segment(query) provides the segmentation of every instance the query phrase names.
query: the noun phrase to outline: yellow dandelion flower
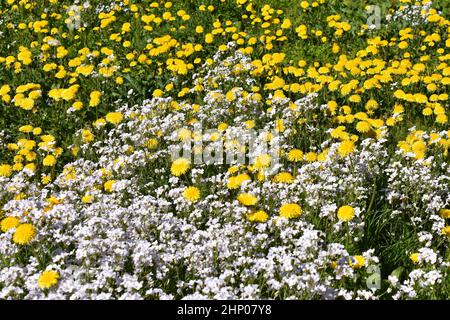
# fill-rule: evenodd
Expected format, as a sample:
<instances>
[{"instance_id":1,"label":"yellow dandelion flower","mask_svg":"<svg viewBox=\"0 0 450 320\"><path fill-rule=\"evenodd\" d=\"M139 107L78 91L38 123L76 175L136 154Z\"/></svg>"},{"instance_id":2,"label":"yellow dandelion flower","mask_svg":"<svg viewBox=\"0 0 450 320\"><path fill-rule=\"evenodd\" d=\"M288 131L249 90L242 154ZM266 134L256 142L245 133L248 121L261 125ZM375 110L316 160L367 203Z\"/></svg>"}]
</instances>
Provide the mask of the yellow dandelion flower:
<instances>
[{"instance_id":1,"label":"yellow dandelion flower","mask_svg":"<svg viewBox=\"0 0 450 320\"><path fill-rule=\"evenodd\" d=\"M292 162L297 162L302 160L304 155L302 151L298 149L292 149L288 154L288 160Z\"/></svg>"},{"instance_id":2,"label":"yellow dandelion flower","mask_svg":"<svg viewBox=\"0 0 450 320\"><path fill-rule=\"evenodd\" d=\"M364 257L360 255L356 255L351 258L349 262L350 266L354 269L360 269L365 266L365 259Z\"/></svg>"},{"instance_id":3,"label":"yellow dandelion flower","mask_svg":"<svg viewBox=\"0 0 450 320\"><path fill-rule=\"evenodd\" d=\"M345 157L353 152L354 152L355 148L354 142L349 140L345 140L340 143L338 147L338 151L341 157Z\"/></svg>"},{"instance_id":4,"label":"yellow dandelion flower","mask_svg":"<svg viewBox=\"0 0 450 320\"><path fill-rule=\"evenodd\" d=\"M48 271L44 271L40 276L38 280L39 287L42 289L48 289L57 284L59 277L59 276L58 272L51 270L46 270Z\"/></svg>"},{"instance_id":5,"label":"yellow dandelion flower","mask_svg":"<svg viewBox=\"0 0 450 320\"><path fill-rule=\"evenodd\" d=\"M247 214L247 219L252 222L261 222L259 223L265 222L268 220L269 216L266 212L262 210L257 210L259 211L252 212Z\"/></svg>"},{"instance_id":6,"label":"yellow dandelion flower","mask_svg":"<svg viewBox=\"0 0 450 320\"><path fill-rule=\"evenodd\" d=\"M450 219L450 209L441 209L439 213L442 218L446 219Z\"/></svg>"},{"instance_id":7,"label":"yellow dandelion flower","mask_svg":"<svg viewBox=\"0 0 450 320\"><path fill-rule=\"evenodd\" d=\"M409 257L411 261L415 264L417 264L419 261L419 253L416 252L416 253L409 254L411 255Z\"/></svg>"},{"instance_id":8,"label":"yellow dandelion flower","mask_svg":"<svg viewBox=\"0 0 450 320\"><path fill-rule=\"evenodd\" d=\"M191 186L189 187L187 187L183 192L183 197L187 200L191 202L195 202L199 200L200 198L200 191L197 187Z\"/></svg>"},{"instance_id":9,"label":"yellow dandelion flower","mask_svg":"<svg viewBox=\"0 0 450 320\"><path fill-rule=\"evenodd\" d=\"M448 122L448 118L446 114L440 114L436 116L436 122L440 124L446 124Z\"/></svg>"},{"instance_id":10,"label":"yellow dandelion flower","mask_svg":"<svg viewBox=\"0 0 450 320\"><path fill-rule=\"evenodd\" d=\"M344 205L346 206L342 206L338 209L337 216L340 221L345 221L343 222L351 221L355 216L355 209L352 207L348 205Z\"/></svg>"},{"instance_id":11,"label":"yellow dandelion flower","mask_svg":"<svg viewBox=\"0 0 450 320\"><path fill-rule=\"evenodd\" d=\"M20 132L29 133L33 131L33 126L29 125L24 125L26 126L21 126L19 129Z\"/></svg>"},{"instance_id":12,"label":"yellow dandelion flower","mask_svg":"<svg viewBox=\"0 0 450 320\"><path fill-rule=\"evenodd\" d=\"M0 228L2 232L6 232L11 229L14 228L15 228L20 224L20 220L16 217L5 217L0 223Z\"/></svg>"},{"instance_id":13,"label":"yellow dandelion flower","mask_svg":"<svg viewBox=\"0 0 450 320\"><path fill-rule=\"evenodd\" d=\"M114 180L109 180L104 183L104 187L105 191L110 192L114 191L113 190L113 187L116 181Z\"/></svg>"},{"instance_id":14,"label":"yellow dandelion flower","mask_svg":"<svg viewBox=\"0 0 450 320\"><path fill-rule=\"evenodd\" d=\"M254 161L254 168L257 169L269 168L271 161L271 156L267 154L261 154L256 157Z\"/></svg>"},{"instance_id":15,"label":"yellow dandelion flower","mask_svg":"<svg viewBox=\"0 0 450 320\"><path fill-rule=\"evenodd\" d=\"M240 187L245 181L251 181L251 179L249 175L244 173L245 174L240 174L236 176L228 178L227 187L229 189L236 189Z\"/></svg>"},{"instance_id":16,"label":"yellow dandelion flower","mask_svg":"<svg viewBox=\"0 0 450 320\"><path fill-rule=\"evenodd\" d=\"M145 146L149 149L153 149L157 147L158 143L157 139L151 138L150 139L149 138L145 144Z\"/></svg>"},{"instance_id":17,"label":"yellow dandelion flower","mask_svg":"<svg viewBox=\"0 0 450 320\"><path fill-rule=\"evenodd\" d=\"M191 164L189 160L185 158L179 158L173 162L171 166L171 171L172 175L176 176L180 176L185 173L189 170Z\"/></svg>"},{"instance_id":18,"label":"yellow dandelion flower","mask_svg":"<svg viewBox=\"0 0 450 320\"><path fill-rule=\"evenodd\" d=\"M444 236L449 237L450 237L450 226L445 226L447 227L444 227L441 231Z\"/></svg>"},{"instance_id":19,"label":"yellow dandelion flower","mask_svg":"<svg viewBox=\"0 0 450 320\"><path fill-rule=\"evenodd\" d=\"M12 167L10 165L6 164L2 164L1 166L0 164L0 177L9 177L12 173Z\"/></svg>"},{"instance_id":20,"label":"yellow dandelion flower","mask_svg":"<svg viewBox=\"0 0 450 320\"><path fill-rule=\"evenodd\" d=\"M356 126L356 130L361 133L366 133L370 131L371 129L371 125L366 121L359 121Z\"/></svg>"},{"instance_id":21,"label":"yellow dandelion flower","mask_svg":"<svg viewBox=\"0 0 450 320\"><path fill-rule=\"evenodd\" d=\"M291 173L287 172L280 172L274 177L274 181L278 183L292 183L294 180L294 178Z\"/></svg>"},{"instance_id":22,"label":"yellow dandelion flower","mask_svg":"<svg viewBox=\"0 0 450 320\"><path fill-rule=\"evenodd\" d=\"M247 193L243 193L239 195L238 194L237 200L242 204L246 206L251 206L256 204L258 200L254 195Z\"/></svg>"},{"instance_id":23,"label":"yellow dandelion flower","mask_svg":"<svg viewBox=\"0 0 450 320\"><path fill-rule=\"evenodd\" d=\"M308 152L305 156L306 161L309 162L313 162L317 160L317 154L314 152Z\"/></svg>"},{"instance_id":24,"label":"yellow dandelion flower","mask_svg":"<svg viewBox=\"0 0 450 320\"><path fill-rule=\"evenodd\" d=\"M425 152L426 154L427 147L425 142L421 140L420 140L413 143L411 148L417 159L421 159L425 157Z\"/></svg>"},{"instance_id":25,"label":"yellow dandelion flower","mask_svg":"<svg viewBox=\"0 0 450 320\"><path fill-rule=\"evenodd\" d=\"M90 99L89 106L94 107L99 105L100 104L101 92L97 91L94 91L90 93Z\"/></svg>"},{"instance_id":26,"label":"yellow dandelion flower","mask_svg":"<svg viewBox=\"0 0 450 320\"><path fill-rule=\"evenodd\" d=\"M26 223L27 224L22 224L17 227L14 233L13 238L14 243L23 245L27 244L34 238L36 234L36 230L34 226L30 224Z\"/></svg>"},{"instance_id":27,"label":"yellow dandelion flower","mask_svg":"<svg viewBox=\"0 0 450 320\"><path fill-rule=\"evenodd\" d=\"M52 155L47 155L43 160L43 165L46 166L51 167L55 165L56 163L56 157Z\"/></svg>"},{"instance_id":28,"label":"yellow dandelion flower","mask_svg":"<svg viewBox=\"0 0 450 320\"><path fill-rule=\"evenodd\" d=\"M164 92L160 89L155 89L153 92L153 97L162 97L164 94Z\"/></svg>"},{"instance_id":29,"label":"yellow dandelion flower","mask_svg":"<svg viewBox=\"0 0 450 320\"><path fill-rule=\"evenodd\" d=\"M279 212L280 216L290 219L300 217L302 213L302 209L300 206L300 205L293 203L287 203L289 204L285 204L280 207Z\"/></svg>"},{"instance_id":30,"label":"yellow dandelion flower","mask_svg":"<svg viewBox=\"0 0 450 320\"><path fill-rule=\"evenodd\" d=\"M83 142L87 142L88 143L93 141L94 139L94 134L89 130L83 130L82 133L82 138Z\"/></svg>"},{"instance_id":31,"label":"yellow dandelion flower","mask_svg":"<svg viewBox=\"0 0 450 320\"><path fill-rule=\"evenodd\" d=\"M118 112L109 112L105 117L106 121L113 124L117 124L121 122L123 120L123 116L122 113Z\"/></svg>"},{"instance_id":32,"label":"yellow dandelion flower","mask_svg":"<svg viewBox=\"0 0 450 320\"><path fill-rule=\"evenodd\" d=\"M88 204L92 203L93 199L93 196L89 194L85 194L81 199L82 202L86 204Z\"/></svg>"}]
</instances>

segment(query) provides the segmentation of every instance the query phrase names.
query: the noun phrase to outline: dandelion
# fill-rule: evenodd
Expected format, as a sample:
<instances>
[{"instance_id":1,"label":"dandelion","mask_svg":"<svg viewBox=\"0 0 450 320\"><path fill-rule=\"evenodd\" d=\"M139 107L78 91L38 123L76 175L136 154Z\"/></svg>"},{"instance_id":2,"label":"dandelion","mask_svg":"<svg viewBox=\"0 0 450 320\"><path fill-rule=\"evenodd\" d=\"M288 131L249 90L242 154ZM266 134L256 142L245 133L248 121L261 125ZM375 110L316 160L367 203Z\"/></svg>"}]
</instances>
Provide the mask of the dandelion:
<instances>
[{"instance_id":1,"label":"dandelion","mask_svg":"<svg viewBox=\"0 0 450 320\"><path fill-rule=\"evenodd\" d=\"M300 205L293 203L287 203L289 204L285 204L280 207L279 212L280 216L286 218L291 219L295 218L300 217L302 213L302 209L300 206Z\"/></svg>"},{"instance_id":2,"label":"dandelion","mask_svg":"<svg viewBox=\"0 0 450 320\"><path fill-rule=\"evenodd\" d=\"M301 1L300 5L302 9L307 9L309 6L309 2L307 1Z\"/></svg>"},{"instance_id":3,"label":"dandelion","mask_svg":"<svg viewBox=\"0 0 450 320\"><path fill-rule=\"evenodd\" d=\"M356 126L356 130L361 133L368 133L371 129L371 125L366 121L359 121Z\"/></svg>"},{"instance_id":4,"label":"dandelion","mask_svg":"<svg viewBox=\"0 0 450 320\"><path fill-rule=\"evenodd\" d=\"M200 191L197 187L191 186L189 187L187 187L183 192L183 197L187 200L191 202L195 202L199 200L200 198Z\"/></svg>"},{"instance_id":5,"label":"dandelion","mask_svg":"<svg viewBox=\"0 0 450 320\"><path fill-rule=\"evenodd\" d=\"M86 204L88 204L92 203L93 199L93 196L89 194L85 194L81 199L82 202ZM109 188L108 186L108 190L111 190L110 186ZM106 190L106 187L105 188Z\"/></svg>"},{"instance_id":6,"label":"dandelion","mask_svg":"<svg viewBox=\"0 0 450 320\"><path fill-rule=\"evenodd\" d=\"M157 147L158 145L158 140L154 139L155 138L152 138L148 139L145 145L148 149L153 149Z\"/></svg>"},{"instance_id":7,"label":"dandelion","mask_svg":"<svg viewBox=\"0 0 450 320\"><path fill-rule=\"evenodd\" d=\"M450 226L447 226L443 228L442 231L441 231L444 236L449 237L450 237Z\"/></svg>"},{"instance_id":8,"label":"dandelion","mask_svg":"<svg viewBox=\"0 0 450 320\"><path fill-rule=\"evenodd\" d=\"M46 271L45 271L40 275L38 280L38 284L41 289L48 289L52 287L57 284L59 277L59 276L58 272L52 270L48 270Z\"/></svg>"},{"instance_id":9,"label":"dandelion","mask_svg":"<svg viewBox=\"0 0 450 320\"><path fill-rule=\"evenodd\" d=\"M158 89L155 89L157 90L154 90L152 95L155 97L161 97L165 94L164 93L162 90Z\"/></svg>"},{"instance_id":10,"label":"dandelion","mask_svg":"<svg viewBox=\"0 0 450 320\"><path fill-rule=\"evenodd\" d=\"M189 169L191 164L189 160L185 158L179 158L173 162L171 166L171 171L172 175L176 176L180 176L186 173Z\"/></svg>"},{"instance_id":11,"label":"dandelion","mask_svg":"<svg viewBox=\"0 0 450 320\"><path fill-rule=\"evenodd\" d=\"M308 162L313 162L317 160L317 154L314 152L308 152L305 156L305 160Z\"/></svg>"},{"instance_id":12,"label":"dandelion","mask_svg":"<svg viewBox=\"0 0 450 320\"><path fill-rule=\"evenodd\" d=\"M122 113L118 112L109 112L105 117L106 121L113 124L118 124L123 120L123 116Z\"/></svg>"},{"instance_id":13,"label":"dandelion","mask_svg":"<svg viewBox=\"0 0 450 320\"><path fill-rule=\"evenodd\" d=\"M425 142L420 140L421 141L418 141L414 142L411 148L417 159L421 159L425 157L426 149L427 151L427 146Z\"/></svg>"},{"instance_id":14,"label":"dandelion","mask_svg":"<svg viewBox=\"0 0 450 320\"><path fill-rule=\"evenodd\" d=\"M338 209L337 216L340 221L347 222L353 220L353 219L355 216L355 209L352 207L348 205L344 205L346 206L343 206Z\"/></svg>"},{"instance_id":15,"label":"dandelion","mask_svg":"<svg viewBox=\"0 0 450 320\"><path fill-rule=\"evenodd\" d=\"M446 124L448 122L448 118L446 114L438 114L436 117L436 122L440 124Z\"/></svg>"},{"instance_id":16,"label":"dandelion","mask_svg":"<svg viewBox=\"0 0 450 320\"><path fill-rule=\"evenodd\" d=\"M262 210L257 210L259 211L252 212L247 214L247 219L251 222L261 222L259 223L265 222L268 220L269 216L266 212Z\"/></svg>"},{"instance_id":17,"label":"dandelion","mask_svg":"<svg viewBox=\"0 0 450 320\"><path fill-rule=\"evenodd\" d=\"M97 91L94 91L90 93L90 97L89 106L94 107L99 105L100 104L101 92Z\"/></svg>"},{"instance_id":18,"label":"dandelion","mask_svg":"<svg viewBox=\"0 0 450 320\"><path fill-rule=\"evenodd\" d=\"M12 172L12 168L11 166L6 164L2 164L1 166L0 164L0 177L7 177L11 176Z\"/></svg>"},{"instance_id":19,"label":"dandelion","mask_svg":"<svg viewBox=\"0 0 450 320\"><path fill-rule=\"evenodd\" d=\"M55 156L51 155L47 155L43 160L43 165L49 167L51 167L55 165L56 164L56 160Z\"/></svg>"},{"instance_id":20,"label":"dandelion","mask_svg":"<svg viewBox=\"0 0 450 320\"><path fill-rule=\"evenodd\" d=\"M104 183L104 187L105 191L110 192L112 192L115 184L117 182L114 180L109 180Z\"/></svg>"},{"instance_id":21,"label":"dandelion","mask_svg":"<svg viewBox=\"0 0 450 320\"><path fill-rule=\"evenodd\" d=\"M416 264L419 262L419 253L415 252L417 253L412 253L409 257L412 262Z\"/></svg>"},{"instance_id":22,"label":"dandelion","mask_svg":"<svg viewBox=\"0 0 450 320\"><path fill-rule=\"evenodd\" d=\"M245 181L251 181L251 179L249 175L244 173L245 174L240 174L236 176L231 177L228 179L227 186L228 189L236 189L240 187Z\"/></svg>"},{"instance_id":23,"label":"dandelion","mask_svg":"<svg viewBox=\"0 0 450 320\"><path fill-rule=\"evenodd\" d=\"M33 131L33 126L29 125L24 125L26 126L21 126L19 129L20 132L29 133Z\"/></svg>"},{"instance_id":24,"label":"dandelion","mask_svg":"<svg viewBox=\"0 0 450 320\"><path fill-rule=\"evenodd\" d=\"M297 162L302 160L304 155L302 151L297 149L292 149L288 154L288 160L292 162Z\"/></svg>"},{"instance_id":25,"label":"dandelion","mask_svg":"<svg viewBox=\"0 0 450 320\"><path fill-rule=\"evenodd\" d=\"M267 154L262 154L255 157L254 163L254 167L257 169L269 168L271 161L271 156Z\"/></svg>"},{"instance_id":26,"label":"dandelion","mask_svg":"<svg viewBox=\"0 0 450 320\"><path fill-rule=\"evenodd\" d=\"M239 195L238 194L237 200L242 204L246 206L252 206L256 204L258 200L254 195L247 193L243 193Z\"/></svg>"},{"instance_id":27,"label":"dandelion","mask_svg":"<svg viewBox=\"0 0 450 320\"><path fill-rule=\"evenodd\" d=\"M82 133L82 138L83 142L87 142L88 143L93 141L94 139L94 134L89 130L83 130Z\"/></svg>"},{"instance_id":28,"label":"dandelion","mask_svg":"<svg viewBox=\"0 0 450 320\"><path fill-rule=\"evenodd\" d=\"M34 226L30 224L26 223L27 224L20 224L16 229L13 235L13 241L17 244L23 245L27 244L34 238L36 234L36 230Z\"/></svg>"},{"instance_id":29,"label":"dandelion","mask_svg":"<svg viewBox=\"0 0 450 320\"><path fill-rule=\"evenodd\" d=\"M15 228L20 224L20 220L16 217L5 217L0 223L0 228L2 232L6 232L10 230L11 229Z\"/></svg>"},{"instance_id":30,"label":"dandelion","mask_svg":"<svg viewBox=\"0 0 450 320\"><path fill-rule=\"evenodd\" d=\"M22 99L20 103L20 107L25 110L29 110L33 109L35 102L33 99L29 98L24 98L26 99Z\"/></svg>"},{"instance_id":31,"label":"dandelion","mask_svg":"<svg viewBox=\"0 0 450 320\"><path fill-rule=\"evenodd\" d=\"M341 157L345 157L350 154L354 152L355 148L354 142L353 142L349 140L345 140L340 143L338 149L339 154Z\"/></svg>"},{"instance_id":32,"label":"dandelion","mask_svg":"<svg viewBox=\"0 0 450 320\"><path fill-rule=\"evenodd\" d=\"M450 219L450 209L441 209L439 213L442 218L446 219Z\"/></svg>"},{"instance_id":33,"label":"dandelion","mask_svg":"<svg viewBox=\"0 0 450 320\"><path fill-rule=\"evenodd\" d=\"M364 257L360 255L356 255L351 258L349 263L352 268L355 269L360 269L365 266L366 261Z\"/></svg>"},{"instance_id":34,"label":"dandelion","mask_svg":"<svg viewBox=\"0 0 450 320\"><path fill-rule=\"evenodd\" d=\"M294 181L294 177L288 172L280 172L274 177L274 181L280 183L293 183Z\"/></svg>"},{"instance_id":35,"label":"dandelion","mask_svg":"<svg viewBox=\"0 0 450 320\"><path fill-rule=\"evenodd\" d=\"M72 108L77 111L82 109L83 107L83 103L79 101L75 101L72 105Z\"/></svg>"}]
</instances>

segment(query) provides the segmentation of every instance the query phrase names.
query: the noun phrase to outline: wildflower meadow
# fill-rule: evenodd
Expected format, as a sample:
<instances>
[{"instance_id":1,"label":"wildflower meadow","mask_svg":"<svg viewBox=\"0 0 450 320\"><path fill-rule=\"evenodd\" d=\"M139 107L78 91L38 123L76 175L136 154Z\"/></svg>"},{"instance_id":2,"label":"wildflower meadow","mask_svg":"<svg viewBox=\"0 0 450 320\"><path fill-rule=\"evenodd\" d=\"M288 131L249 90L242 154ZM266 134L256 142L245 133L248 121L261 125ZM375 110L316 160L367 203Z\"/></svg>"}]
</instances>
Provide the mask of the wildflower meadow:
<instances>
[{"instance_id":1,"label":"wildflower meadow","mask_svg":"<svg viewBox=\"0 0 450 320\"><path fill-rule=\"evenodd\" d=\"M167 1L163 0L1 0L0 5L0 299L298 299L447 299L450 295L450 130L449 126L450 44L450 2L446 0L214 0Z\"/></svg>"}]
</instances>

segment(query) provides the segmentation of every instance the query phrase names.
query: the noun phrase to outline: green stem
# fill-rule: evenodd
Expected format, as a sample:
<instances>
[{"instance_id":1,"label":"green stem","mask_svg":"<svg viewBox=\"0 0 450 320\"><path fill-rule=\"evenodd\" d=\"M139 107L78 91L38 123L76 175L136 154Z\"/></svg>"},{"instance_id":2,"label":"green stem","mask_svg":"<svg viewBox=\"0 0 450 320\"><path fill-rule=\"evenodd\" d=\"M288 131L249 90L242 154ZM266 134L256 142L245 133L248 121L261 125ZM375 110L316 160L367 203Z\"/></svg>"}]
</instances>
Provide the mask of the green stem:
<instances>
[{"instance_id":1,"label":"green stem","mask_svg":"<svg viewBox=\"0 0 450 320\"><path fill-rule=\"evenodd\" d=\"M374 181L372 190L372 194L369 205L366 211L366 215L371 212L374 203L376 192L376 181Z\"/></svg>"}]
</instances>

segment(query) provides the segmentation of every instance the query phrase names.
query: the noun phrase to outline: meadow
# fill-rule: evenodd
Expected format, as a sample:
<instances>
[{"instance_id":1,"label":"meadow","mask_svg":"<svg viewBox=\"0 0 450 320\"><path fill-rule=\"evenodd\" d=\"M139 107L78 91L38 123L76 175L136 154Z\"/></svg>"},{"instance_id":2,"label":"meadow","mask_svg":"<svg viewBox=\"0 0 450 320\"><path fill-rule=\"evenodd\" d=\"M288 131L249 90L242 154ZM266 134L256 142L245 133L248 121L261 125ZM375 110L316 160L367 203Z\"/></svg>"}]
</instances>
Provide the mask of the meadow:
<instances>
[{"instance_id":1,"label":"meadow","mask_svg":"<svg viewBox=\"0 0 450 320\"><path fill-rule=\"evenodd\" d=\"M450 292L450 190L449 157L450 1L376 0L199 0L179 1L85 0L1 0L0 5L0 299L448 299Z\"/></svg>"}]
</instances>

